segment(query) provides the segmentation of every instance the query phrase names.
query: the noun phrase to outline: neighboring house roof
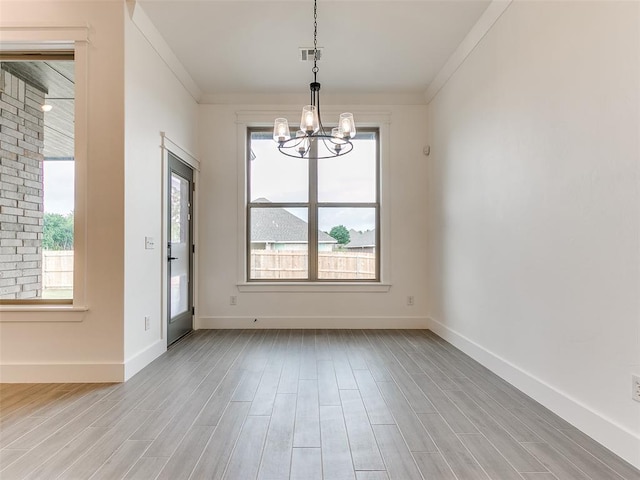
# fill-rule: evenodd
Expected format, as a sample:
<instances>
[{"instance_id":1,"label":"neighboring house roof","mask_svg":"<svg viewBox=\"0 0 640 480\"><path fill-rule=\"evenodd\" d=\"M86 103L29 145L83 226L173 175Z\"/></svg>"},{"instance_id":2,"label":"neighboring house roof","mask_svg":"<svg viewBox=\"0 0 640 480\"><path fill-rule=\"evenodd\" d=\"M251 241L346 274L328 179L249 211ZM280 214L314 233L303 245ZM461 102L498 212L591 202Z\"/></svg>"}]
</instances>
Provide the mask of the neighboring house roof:
<instances>
[{"instance_id":1,"label":"neighboring house roof","mask_svg":"<svg viewBox=\"0 0 640 480\"><path fill-rule=\"evenodd\" d=\"M306 243L308 240L308 223L294 215L283 208L251 208L251 243ZM337 243L337 241L324 232L318 231L318 237L319 243ZM254 203L270 203L267 199L261 198L254 201Z\"/></svg>"},{"instance_id":2,"label":"neighboring house roof","mask_svg":"<svg viewBox=\"0 0 640 480\"><path fill-rule=\"evenodd\" d=\"M352 228L349 232L350 238L350 242L343 247L346 248L353 248L376 247L376 234L375 229L362 232L355 231Z\"/></svg>"}]
</instances>

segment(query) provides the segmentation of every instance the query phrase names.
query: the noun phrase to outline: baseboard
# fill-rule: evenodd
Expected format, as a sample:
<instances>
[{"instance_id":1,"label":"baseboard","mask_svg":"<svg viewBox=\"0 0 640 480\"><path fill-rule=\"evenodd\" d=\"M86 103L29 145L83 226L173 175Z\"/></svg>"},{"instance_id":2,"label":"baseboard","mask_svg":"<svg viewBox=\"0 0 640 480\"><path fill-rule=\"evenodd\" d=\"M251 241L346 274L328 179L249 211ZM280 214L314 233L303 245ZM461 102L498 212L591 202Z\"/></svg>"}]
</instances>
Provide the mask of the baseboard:
<instances>
[{"instance_id":1,"label":"baseboard","mask_svg":"<svg viewBox=\"0 0 640 480\"><path fill-rule=\"evenodd\" d=\"M161 339L128 359L124 362L124 381L128 380L162 354L167 351L166 339Z\"/></svg>"},{"instance_id":2,"label":"baseboard","mask_svg":"<svg viewBox=\"0 0 640 480\"><path fill-rule=\"evenodd\" d=\"M5 383L116 383L124 381L123 363L106 363L104 364L8 364L0 365L0 382Z\"/></svg>"},{"instance_id":3,"label":"baseboard","mask_svg":"<svg viewBox=\"0 0 640 480\"><path fill-rule=\"evenodd\" d=\"M269 317L239 317L197 317L196 322L196 329L277 329L281 328L292 329L424 329L428 327L428 318L403 316L397 317L376 317L372 316L364 317L317 317L313 316Z\"/></svg>"},{"instance_id":4,"label":"baseboard","mask_svg":"<svg viewBox=\"0 0 640 480\"><path fill-rule=\"evenodd\" d=\"M429 328L435 333L489 369L543 405L610 450L636 467L640 469L640 437L627 429L586 406L577 400L478 344L434 319L428 318Z\"/></svg>"}]
</instances>

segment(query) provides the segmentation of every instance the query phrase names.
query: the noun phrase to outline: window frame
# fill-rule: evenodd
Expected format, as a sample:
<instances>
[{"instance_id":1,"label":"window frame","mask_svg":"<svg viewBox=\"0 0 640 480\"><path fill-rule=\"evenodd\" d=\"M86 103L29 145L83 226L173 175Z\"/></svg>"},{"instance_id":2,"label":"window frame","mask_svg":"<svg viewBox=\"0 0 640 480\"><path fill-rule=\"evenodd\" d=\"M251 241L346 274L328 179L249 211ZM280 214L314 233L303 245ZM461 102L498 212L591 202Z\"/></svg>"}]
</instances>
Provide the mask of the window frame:
<instances>
[{"instance_id":1,"label":"window frame","mask_svg":"<svg viewBox=\"0 0 640 480\"><path fill-rule=\"evenodd\" d=\"M375 172L375 181L376 197L374 202L320 202L318 198L318 162L323 160L311 157L307 159L308 165L308 194L306 202L277 202L271 203L251 202L251 141L252 133L257 132L271 133L272 128L264 126L247 126L245 132L246 143L244 159L245 179L244 188L245 196L244 203L245 217L244 260L245 266L244 279L247 284L293 284L312 285L335 284L381 284L382 257L381 212L382 207L381 196L382 183L381 179L383 175L381 157L381 126L363 126L358 129L359 133L374 133L376 145ZM319 211L323 208L369 208L375 209L375 277L368 279L345 279L319 278L319 251L318 234L320 230L318 224ZM308 257L306 278L281 278L273 279L251 278L251 211L255 208L306 208L308 213L308 223L307 251Z\"/></svg>"},{"instance_id":2,"label":"window frame","mask_svg":"<svg viewBox=\"0 0 640 480\"><path fill-rule=\"evenodd\" d=\"M73 311L82 312L87 311L86 300L86 195L88 144L88 54L89 48L88 27L0 27L0 53L13 54L20 52L29 57L34 54L52 52L64 52L73 56L75 89L74 102L74 250L73 294L71 299L0 299L0 312L18 312L49 311L54 312ZM0 321L13 321L11 317Z\"/></svg>"}]
</instances>

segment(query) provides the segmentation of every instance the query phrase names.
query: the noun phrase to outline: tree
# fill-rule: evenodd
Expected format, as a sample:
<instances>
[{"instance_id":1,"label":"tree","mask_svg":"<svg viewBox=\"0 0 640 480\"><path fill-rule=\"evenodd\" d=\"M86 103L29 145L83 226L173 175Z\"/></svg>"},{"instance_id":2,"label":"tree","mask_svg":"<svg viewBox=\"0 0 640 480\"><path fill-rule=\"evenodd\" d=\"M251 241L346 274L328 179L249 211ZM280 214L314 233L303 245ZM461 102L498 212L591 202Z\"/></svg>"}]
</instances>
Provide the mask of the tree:
<instances>
[{"instance_id":1,"label":"tree","mask_svg":"<svg viewBox=\"0 0 640 480\"><path fill-rule=\"evenodd\" d=\"M73 232L74 218L73 212L65 215L54 213L44 213L43 226L43 249L48 250L73 250L74 234Z\"/></svg>"},{"instance_id":2,"label":"tree","mask_svg":"<svg viewBox=\"0 0 640 480\"><path fill-rule=\"evenodd\" d=\"M350 243L350 235L348 229L343 225L334 226L330 231L329 235L337 241L339 245L344 245Z\"/></svg>"}]
</instances>

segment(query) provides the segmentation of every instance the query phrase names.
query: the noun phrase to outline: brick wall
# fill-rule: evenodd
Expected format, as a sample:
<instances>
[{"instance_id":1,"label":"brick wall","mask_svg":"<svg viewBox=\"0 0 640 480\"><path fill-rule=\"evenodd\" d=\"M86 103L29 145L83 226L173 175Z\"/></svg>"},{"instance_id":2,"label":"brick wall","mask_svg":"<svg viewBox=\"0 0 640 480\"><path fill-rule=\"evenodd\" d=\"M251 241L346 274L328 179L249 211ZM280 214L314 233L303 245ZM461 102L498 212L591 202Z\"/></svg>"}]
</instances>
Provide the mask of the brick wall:
<instances>
[{"instance_id":1,"label":"brick wall","mask_svg":"<svg viewBox=\"0 0 640 480\"><path fill-rule=\"evenodd\" d=\"M24 299L41 297L42 293L43 186L43 161L44 113L40 107L44 102L45 93L6 71L0 67L0 163L0 299Z\"/></svg>"}]
</instances>

